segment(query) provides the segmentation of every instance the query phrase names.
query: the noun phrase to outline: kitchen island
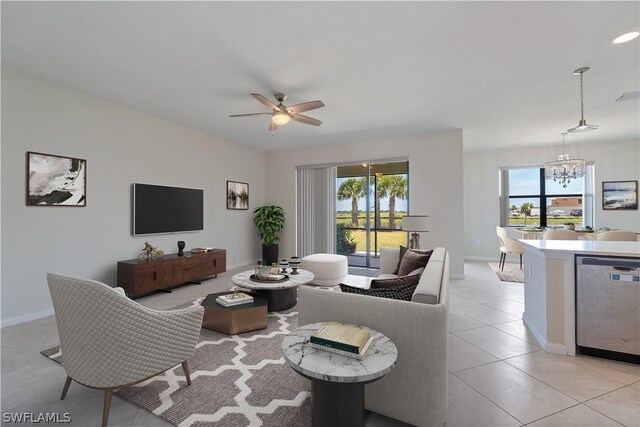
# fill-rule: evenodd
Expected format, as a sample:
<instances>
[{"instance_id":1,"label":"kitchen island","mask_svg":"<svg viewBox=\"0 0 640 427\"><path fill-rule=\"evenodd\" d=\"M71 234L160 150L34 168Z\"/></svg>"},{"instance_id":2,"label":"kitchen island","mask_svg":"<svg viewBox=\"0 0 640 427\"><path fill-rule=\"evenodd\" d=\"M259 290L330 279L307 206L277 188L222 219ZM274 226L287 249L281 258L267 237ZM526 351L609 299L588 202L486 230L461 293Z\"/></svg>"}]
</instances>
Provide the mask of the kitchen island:
<instances>
[{"instance_id":1,"label":"kitchen island","mask_svg":"<svg viewBox=\"0 0 640 427\"><path fill-rule=\"evenodd\" d=\"M576 355L576 255L630 258L640 258L640 242L587 241L583 240L520 240L524 248L525 306L523 320L544 350L548 352L566 355Z\"/></svg>"}]
</instances>

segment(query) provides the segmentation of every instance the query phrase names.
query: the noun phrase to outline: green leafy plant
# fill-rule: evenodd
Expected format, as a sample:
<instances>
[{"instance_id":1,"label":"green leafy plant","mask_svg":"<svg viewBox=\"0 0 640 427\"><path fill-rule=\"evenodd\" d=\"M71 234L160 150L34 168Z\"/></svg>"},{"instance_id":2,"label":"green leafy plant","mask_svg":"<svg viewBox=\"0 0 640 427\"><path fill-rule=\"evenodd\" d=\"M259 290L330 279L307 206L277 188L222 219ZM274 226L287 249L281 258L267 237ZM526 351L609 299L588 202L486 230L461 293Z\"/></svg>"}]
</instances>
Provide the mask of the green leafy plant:
<instances>
[{"instance_id":1,"label":"green leafy plant","mask_svg":"<svg viewBox=\"0 0 640 427\"><path fill-rule=\"evenodd\" d=\"M336 248L338 253L344 253L351 254L355 252L357 244L355 240L351 236L351 229L347 228L344 224L337 224Z\"/></svg>"},{"instance_id":2,"label":"green leafy plant","mask_svg":"<svg viewBox=\"0 0 640 427\"><path fill-rule=\"evenodd\" d=\"M279 241L279 233L284 229L285 217L283 209L279 206L266 205L259 207L254 210L254 223L257 229L258 238L262 241L264 245L276 245Z\"/></svg>"}]
</instances>

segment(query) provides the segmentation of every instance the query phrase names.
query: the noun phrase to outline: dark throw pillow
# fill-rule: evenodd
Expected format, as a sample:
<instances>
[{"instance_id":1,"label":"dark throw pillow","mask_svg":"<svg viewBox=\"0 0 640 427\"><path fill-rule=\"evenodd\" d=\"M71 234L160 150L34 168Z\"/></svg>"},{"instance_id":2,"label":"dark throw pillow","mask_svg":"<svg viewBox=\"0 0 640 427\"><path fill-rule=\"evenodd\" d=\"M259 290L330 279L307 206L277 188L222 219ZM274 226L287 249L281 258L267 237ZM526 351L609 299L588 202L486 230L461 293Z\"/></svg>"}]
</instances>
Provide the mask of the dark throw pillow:
<instances>
[{"instance_id":1,"label":"dark throw pillow","mask_svg":"<svg viewBox=\"0 0 640 427\"><path fill-rule=\"evenodd\" d=\"M409 250L405 252L398 270L398 276L405 276L414 270L425 267L431 255L432 251L426 251L422 253L419 253L413 250Z\"/></svg>"},{"instance_id":2,"label":"dark throw pillow","mask_svg":"<svg viewBox=\"0 0 640 427\"><path fill-rule=\"evenodd\" d=\"M408 249L408 248L401 245L400 248L398 262L396 267L392 274L398 275L398 272L404 255Z\"/></svg>"},{"instance_id":3,"label":"dark throw pillow","mask_svg":"<svg viewBox=\"0 0 640 427\"><path fill-rule=\"evenodd\" d=\"M389 288L418 283L420 279L420 274L413 274L415 275L404 276L400 276L396 278L384 279L374 279L371 281L370 288L372 289Z\"/></svg>"},{"instance_id":4,"label":"dark throw pillow","mask_svg":"<svg viewBox=\"0 0 640 427\"><path fill-rule=\"evenodd\" d=\"M359 288L343 284L339 284L342 292L355 294L366 295L376 297L410 301L417 285L417 281L416 283L389 288L367 289Z\"/></svg>"}]
</instances>

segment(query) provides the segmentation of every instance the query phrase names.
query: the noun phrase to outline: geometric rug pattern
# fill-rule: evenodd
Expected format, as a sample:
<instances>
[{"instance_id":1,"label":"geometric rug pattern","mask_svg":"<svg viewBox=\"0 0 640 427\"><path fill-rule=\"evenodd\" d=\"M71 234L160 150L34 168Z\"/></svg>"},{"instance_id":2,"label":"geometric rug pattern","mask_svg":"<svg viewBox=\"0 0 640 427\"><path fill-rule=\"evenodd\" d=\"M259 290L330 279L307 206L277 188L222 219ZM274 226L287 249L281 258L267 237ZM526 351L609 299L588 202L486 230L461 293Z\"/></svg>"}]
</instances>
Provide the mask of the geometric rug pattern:
<instances>
[{"instance_id":1,"label":"geometric rug pattern","mask_svg":"<svg viewBox=\"0 0 640 427\"><path fill-rule=\"evenodd\" d=\"M519 264L511 263L504 263L504 271L499 267L499 263L495 262L488 262L490 267L496 274L501 281L506 282L511 282L524 283L524 270L520 268Z\"/></svg>"},{"instance_id":2,"label":"geometric rug pattern","mask_svg":"<svg viewBox=\"0 0 640 427\"><path fill-rule=\"evenodd\" d=\"M147 410L178 427L226 426L230 427L251 426L279 427L311 425L310 391L306 391L300 376L285 362L281 348L282 338L297 328L298 318L296 311L269 312L267 329L232 336L202 328L194 356L189 360L192 386L187 385L180 365L146 381L117 391L120 397ZM60 363L61 350L57 347L41 352L46 356ZM201 298L192 304L199 304Z\"/></svg>"}]
</instances>

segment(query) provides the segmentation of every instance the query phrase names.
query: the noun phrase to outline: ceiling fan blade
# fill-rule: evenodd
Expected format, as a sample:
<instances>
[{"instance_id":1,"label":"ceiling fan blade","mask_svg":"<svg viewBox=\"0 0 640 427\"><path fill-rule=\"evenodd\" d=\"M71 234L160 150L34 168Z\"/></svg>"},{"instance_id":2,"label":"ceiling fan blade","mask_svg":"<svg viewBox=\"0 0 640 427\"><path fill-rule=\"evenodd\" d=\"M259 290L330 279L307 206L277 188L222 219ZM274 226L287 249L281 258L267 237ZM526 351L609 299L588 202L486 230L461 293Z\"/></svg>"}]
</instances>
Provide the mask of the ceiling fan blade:
<instances>
[{"instance_id":1,"label":"ceiling fan blade","mask_svg":"<svg viewBox=\"0 0 640 427\"><path fill-rule=\"evenodd\" d=\"M298 122L310 125L319 126L322 124L322 121L303 115L299 114L292 114L292 119Z\"/></svg>"},{"instance_id":2,"label":"ceiling fan blade","mask_svg":"<svg viewBox=\"0 0 640 427\"><path fill-rule=\"evenodd\" d=\"M272 115L272 113L268 113L264 112L265 113L256 113L238 114L228 116L230 117L246 117L250 116L267 115Z\"/></svg>"},{"instance_id":3,"label":"ceiling fan blade","mask_svg":"<svg viewBox=\"0 0 640 427\"><path fill-rule=\"evenodd\" d=\"M297 104L287 107L287 111L294 113L298 113L320 108L326 106L323 102L319 100L315 100L317 101L313 101Z\"/></svg>"},{"instance_id":4,"label":"ceiling fan blade","mask_svg":"<svg viewBox=\"0 0 640 427\"><path fill-rule=\"evenodd\" d=\"M272 102L270 101L265 97L259 94L254 94L252 93L251 95L260 102L264 105L273 110L279 110L278 106Z\"/></svg>"},{"instance_id":5,"label":"ceiling fan blade","mask_svg":"<svg viewBox=\"0 0 640 427\"><path fill-rule=\"evenodd\" d=\"M276 123L272 121L270 121L269 131L273 132L279 128L279 125Z\"/></svg>"}]
</instances>

